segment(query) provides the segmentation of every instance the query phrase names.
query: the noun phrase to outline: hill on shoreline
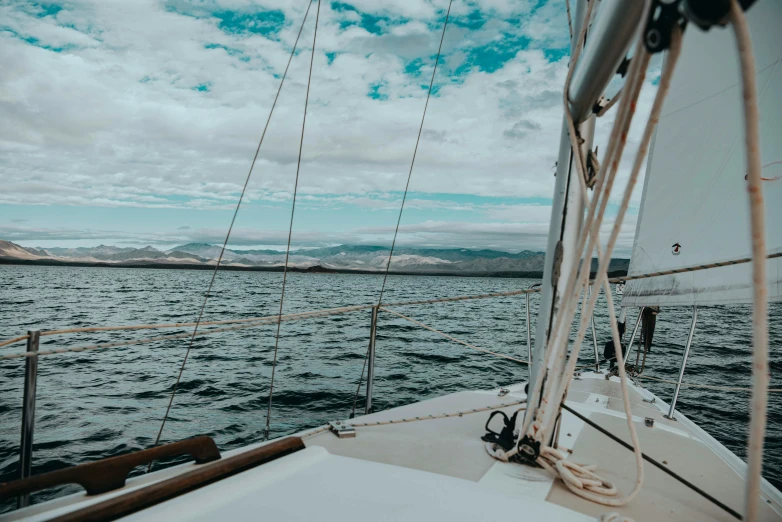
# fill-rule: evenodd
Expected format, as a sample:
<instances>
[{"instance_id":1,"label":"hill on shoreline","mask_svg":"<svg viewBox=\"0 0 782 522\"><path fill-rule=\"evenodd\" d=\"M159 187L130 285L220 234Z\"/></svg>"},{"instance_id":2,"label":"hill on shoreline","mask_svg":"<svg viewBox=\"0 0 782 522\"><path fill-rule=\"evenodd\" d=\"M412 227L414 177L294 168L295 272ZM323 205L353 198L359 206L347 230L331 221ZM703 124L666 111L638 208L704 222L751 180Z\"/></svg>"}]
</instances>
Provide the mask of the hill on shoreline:
<instances>
[{"instance_id":1,"label":"hill on shoreline","mask_svg":"<svg viewBox=\"0 0 782 522\"><path fill-rule=\"evenodd\" d=\"M189 243L163 251L150 246L137 248L100 245L96 247L59 248L26 247L0 239L0 263L44 265L206 269L213 268L220 254L221 246L204 243ZM538 277L542 275L545 253L526 250L516 253L491 250L416 248L397 248L394 253L389 272L398 274L527 277ZM291 251L288 266L292 271L314 273L382 273L385 269L389 253L388 246L341 245L330 247L298 249ZM285 252L271 249L255 250L226 249L221 260L221 269L281 271L285 261ZM609 271L614 275L623 275L629 267L629 259L612 259ZM597 267L594 259L592 269Z\"/></svg>"}]
</instances>

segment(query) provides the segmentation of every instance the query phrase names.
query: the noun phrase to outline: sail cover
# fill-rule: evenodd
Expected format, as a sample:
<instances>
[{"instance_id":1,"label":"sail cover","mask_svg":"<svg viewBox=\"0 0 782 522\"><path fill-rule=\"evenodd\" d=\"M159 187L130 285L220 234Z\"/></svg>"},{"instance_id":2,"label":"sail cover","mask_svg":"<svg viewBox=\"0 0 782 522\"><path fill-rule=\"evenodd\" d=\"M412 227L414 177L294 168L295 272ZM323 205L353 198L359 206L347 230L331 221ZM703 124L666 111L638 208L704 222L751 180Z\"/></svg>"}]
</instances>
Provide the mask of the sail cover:
<instances>
[{"instance_id":1,"label":"sail cover","mask_svg":"<svg viewBox=\"0 0 782 522\"><path fill-rule=\"evenodd\" d=\"M690 24L685 33L682 52L658 126L648 163L629 272L631 276L730 261L751 257L749 204L746 186L746 161L740 76L734 32L731 28L713 28L707 33ZM765 201L768 255L782 252L782 0L759 0L747 13L755 53L760 115L762 184ZM752 302L752 273L751 262L730 266L629 281L624 292L622 306L719 304ZM770 301L779 301L781 294L782 258L767 260Z\"/></svg>"}]
</instances>

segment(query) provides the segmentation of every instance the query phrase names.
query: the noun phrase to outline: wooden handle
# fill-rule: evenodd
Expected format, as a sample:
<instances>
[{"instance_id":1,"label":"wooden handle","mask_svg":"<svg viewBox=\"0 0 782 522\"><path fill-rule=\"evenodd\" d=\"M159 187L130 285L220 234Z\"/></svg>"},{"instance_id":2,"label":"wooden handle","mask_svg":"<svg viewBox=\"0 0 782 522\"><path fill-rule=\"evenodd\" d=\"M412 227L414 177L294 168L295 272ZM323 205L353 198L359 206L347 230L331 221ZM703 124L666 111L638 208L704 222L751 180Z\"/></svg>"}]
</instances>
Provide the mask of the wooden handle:
<instances>
[{"instance_id":1,"label":"wooden handle","mask_svg":"<svg viewBox=\"0 0 782 522\"><path fill-rule=\"evenodd\" d=\"M56 517L50 522L99 522L118 519L195 490L263 464L306 448L300 437L286 437L200 467L181 474L114 497Z\"/></svg>"},{"instance_id":2,"label":"wooden handle","mask_svg":"<svg viewBox=\"0 0 782 522\"><path fill-rule=\"evenodd\" d=\"M162 458L183 455L191 455L197 464L213 461L221 458L219 450L211 437L206 436L192 438L94 462L78 465L68 468L5 483L0 483L0 498L14 497L65 484L79 484L85 489L88 495L94 495L121 488L125 485L128 474L136 467Z\"/></svg>"}]
</instances>

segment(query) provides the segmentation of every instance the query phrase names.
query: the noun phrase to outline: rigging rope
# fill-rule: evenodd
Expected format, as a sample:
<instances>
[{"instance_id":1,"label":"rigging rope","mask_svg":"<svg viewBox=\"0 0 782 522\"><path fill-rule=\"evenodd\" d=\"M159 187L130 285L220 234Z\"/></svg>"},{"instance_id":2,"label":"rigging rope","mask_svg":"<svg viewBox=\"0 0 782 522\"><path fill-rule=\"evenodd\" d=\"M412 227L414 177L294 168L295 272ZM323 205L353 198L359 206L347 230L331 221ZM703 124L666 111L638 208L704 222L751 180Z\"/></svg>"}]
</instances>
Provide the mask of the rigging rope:
<instances>
[{"instance_id":1,"label":"rigging rope","mask_svg":"<svg viewBox=\"0 0 782 522\"><path fill-rule=\"evenodd\" d=\"M184 357L164 416L154 446L158 444L168 417L187 361L212 288L233 227L250 179L275 108L297 45L308 13L311 5L309 1L306 12L282 77L265 125L238 201L214 270L206 293ZM147 470L151 469L151 462Z\"/></svg>"},{"instance_id":2,"label":"rigging rope","mask_svg":"<svg viewBox=\"0 0 782 522\"><path fill-rule=\"evenodd\" d=\"M353 422L348 423L353 427L368 427L388 425L438 419L457 417L461 417L465 415L487 411L500 409L517 405L526 404L527 399L513 402L473 409L435 415L429 415L383 421L351 423Z\"/></svg>"},{"instance_id":3,"label":"rigging rope","mask_svg":"<svg viewBox=\"0 0 782 522\"><path fill-rule=\"evenodd\" d=\"M605 280L609 261L625 214L629 204L629 200L643 164L648 147L660 116L665 98L670 86L672 76L681 48L681 32L678 26L673 26L669 52L652 109L635 160L615 222L606 248L600 257L599 267L595 279L598 283L603 280L606 288L609 313L615 345L619 345L619 337L616 328L616 320L610 288ZM623 393L623 400L629 429L635 452L638 473L634 490L623 499L612 499L611 505L623 505L628 502L640 491L644 475L640 447L631 414L631 408L627 394L627 379L623 365L619 364L619 370ZM572 376L572 370L585 335L588 323L588 318L594 311L597 295L592 295L588 300L587 313L582 315L577 336L563 381L556 393L552 395L557 404L561 404ZM607 179L601 203L601 210L590 229L592 242L596 244L603 217L603 212L608 200L613 179ZM639 45L637 56L639 62L645 62L643 66L645 70L649 55ZM588 276L588 267L581 267L581 271ZM591 258L591 248L585 253L585 258ZM593 500L601 501L598 495L594 495ZM626 134L622 133L621 140L626 140ZM568 487L574 491L572 480ZM618 166L617 157L611 160ZM562 467L558 464L557 470Z\"/></svg>"},{"instance_id":4,"label":"rigging rope","mask_svg":"<svg viewBox=\"0 0 782 522\"><path fill-rule=\"evenodd\" d=\"M95 327L85 327L40 331L40 337L63 334L128 330L178 328L194 326L196 322L186 323L168 323ZM432 304L501 297L507 297L540 292L539 288L482 294L458 296L425 300L405 301L386 303L387 306L404 306ZM367 304L316 310L284 315L282 320L292 320L341 314L370 309L377 305ZM279 316L274 315L237 319L232 319L209 321L200 321L199 326L262 322L263 325L276 322ZM1 347L28 339L30 335L24 335L0 342ZM14 354L9 358L16 358ZM39 351L38 355L44 353ZM206 333L214 332L210 330ZM4 356L0 356L1 361ZM23 352L20 356L24 356Z\"/></svg>"},{"instance_id":5,"label":"rigging rope","mask_svg":"<svg viewBox=\"0 0 782 522\"><path fill-rule=\"evenodd\" d=\"M298 153L297 166L294 187L287 243L279 310L279 319L277 323L273 356L272 370L269 390L268 405L266 420L266 425L263 439L267 440L269 436L270 419L272 406L274 384L282 315L287 277L289 257L294 219L297 193L301 162L308 104L315 51L321 1L317 0L317 6L311 56L304 107L304 111L301 129L300 144Z\"/></svg>"},{"instance_id":6,"label":"rigging rope","mask_svg":"<svg viewBox=\"0 0 782 522\"><path fill-rule=\"evenodd\" d=\"M768 355L768 301L766 277L766 248L765 211L762 191L758 103L755 66L751 38L748 25L742 9L737 0L732 0L730 14L731 24L734 28L741 72L747 169L747 189L749 196L753 266L753 363L752 367L753 387L751 402L745 501L745 517L748 522L753 522L758 518L764 438L765 433L769 378Z\"/></svg>"},{"instance_id":7,"label":"rigging rope","mask_svg":"<svg viewBox=\"0 0 782 522\"><path fill-rule=\"evenodd\" d=\"M444 39L448 23L453 0L449 0L448 6L437 53L429 86L417 137L401 204L399 213L385 270L377 305L381 304L389 272L396 241L413 171L427 111L440 58ZM352 418L355 414L357 400L361 387L363 381L370 350L370 346L368 346L354 398L352 411L350 417Z\"/></svg>"},{"instance_id":8,"label":"rigging rope","mask_svg":"<svg viewBox=\"0 0 782 522\"><path fill-rule=\"evenodd\" d=\"M196 322L171 323L68 328L67 329L45 330L40 332L40 337L55 335L91 332L175 328L194 326ZM638 275L609 278L608 282L612 284L648 278L685 273L752 262L752 258L740 258L742 259L707 264ZM445 298L387 303L386 306L404 306L429 304L521 295L531 293L540 293L540 287L530 289L495 293L460 296ZM374 306L369 304L312 311L296 314L290 314L282 317L287 320L289 318L295 319L302 315L302 319L332 315L370 309ZM250 323L279 317L276 315L238 319L232 319L209 321L199 321L199 326L241 323ZM0 347L24 341L30 337L26 334L0 342ZM21 353L8 356L0 356L0 360L8 358L24 357L26 353ZM766 259L773 259L782 257L782 252L767 255ZM38 355L53 353L65 353L62 351L54 352L39 352ZM591 280L590 285L596 282Z\"/></svg>"},{"instance_id":9,"label":"rigging rope","mask_svg":"<svg viewBox=\"0 0 782 522\"><path fill-rule=\"evenodd\" d=\"M635 108L635 103L643 83L649 56L639 39L631 68L632 72L627 83L628 96L622 96L622 104L609 141L609 151L601 169L577 251L582 253L588 236L589 240L588 248L581 258L591 259L594 248L598 247L599 266L595 280L598 285L605 284L612 332L617 349L621 351L612 296L606 279L607 267L616 239L616 232L622 221L654 127L659 116L680 47L681 35L678 27L674 27L670 56L663 73L653 109L634 166L607 248L601 254L598 242L599 231ZM586 296L589 271L588 263L573 264L563 300L566 304L565 310L557 317L552 344L547 357L549 372L547 389L536 417L532 432L528 431L530 419L526 419L523 433L534 436L544 444L552 427L551 422L544 423L543 405L560 405L571 380L581 344L598 295ZM575 466L566 462L558 452L543 448L538 462L558 474L570 490L578 495L598 503L615 506L623 505L632 499L640 490L644 477L642 457L631 415L631 410L627 393L627 377L621 364L619 370L622 386L622 398L635 451L637 474L635 487L625 498L617 499L614 487L594 474L592 466ZM582 314L578 335L563 373L557 373L567 353L567 339L580 295L588 299L587 313ZM580 144L577 140L575 125L568 109L568 101L566 93L564 102L572 148L576 156L582 193L586 197L586 188L583 175L586 170ZM579 49L577 45L566 83L565 93L571 77L576 55ZM537 381L533 394L537 393L542 378ZM601 204L596 217L595 212L599 200Z\"/></svg>"},{"instance_id":10,"label":"rigging rope","mask_svg":"<svg viewBox=\"0 0 782 522\"><path fill-rule=\"evenodd\" d=\"M445 418L460 417L465 415L514 406L527 403L525 398L523 400L510 403L503 403L492 406L437 415L430 415L422 417L407 418L387 421L367 422L357 423L347 422L354 427L370 427L394 424L405 423ZM306 431L298 435L302 440L330 430L330 425L325 425Z\"/></svg>"},{"instance_id":11,"label":"rigging rope","mask_svg":"<svg viewBox=\"0 0 782 522\"><path fill-rule=\"evenodd\" d=\"M730 266L749 263L754 261L751 257L721 262L717 262L694 266L680 268L631 276L618 277L609 279L609 283L616 283L642 279L698 271L721 267ZM777 253L769 254L765 257L768 260L782 257L782 251Z\"/></svg>"}]
</instances>

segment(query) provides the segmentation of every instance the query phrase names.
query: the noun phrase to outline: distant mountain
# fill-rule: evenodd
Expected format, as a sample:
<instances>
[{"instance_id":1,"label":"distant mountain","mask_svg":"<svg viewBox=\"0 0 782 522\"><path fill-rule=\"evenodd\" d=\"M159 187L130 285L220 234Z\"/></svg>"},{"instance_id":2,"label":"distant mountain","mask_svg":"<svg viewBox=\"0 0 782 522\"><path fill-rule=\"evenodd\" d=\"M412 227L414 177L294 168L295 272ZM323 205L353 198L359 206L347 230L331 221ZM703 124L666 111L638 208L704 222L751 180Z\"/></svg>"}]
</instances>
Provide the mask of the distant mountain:
<instances>
[{"instance_id":1,"label":"distant mountain","mask_svg":"<svg viewBox=\"0 0 782 522\"><path fill-rule=\"evenodd\" d=\"M0 257L19 259L38 259L48 257L48 255L45 251L38 249L21 247L21 246L11 242L10 241L0 240Z\"/></svg>"},{"instance_id":2,"label":"distant mountain","mask_svg":"<svg viewBox=\"0 0 782 522\"><path fill-rule=\"evenodd\" d=\"M0 240L0 258L7 260L23 260L44 262L130 264L136 266L140 264L186 266L215 264L220 255L222 246L203 243L189 243L164 251L148 246L136 249L102 245L95 247L61 248L31 248ZM516 253L491 250L416 248L400 248L395 250L391 265L391 272L442 274L501 275L542 273L545 253L526 250ZM298 249L290 253L289 266L301 270L382 272L388 263L389 248L380 246L341 245L332 247ZM264 269L279 269L285 262L285 252L267 249L255 250L226 249L221 262L223 266ZM612 259L609 272L625 272L629 266L628 259ZM594 271L597 267L596 259L591 265Z\"/></svg>"},{"instance_id":3,"label":"distant mountain","mask_svg":"<svg viewBox=\"0 0 782 522\"><path fill-rule=\"evenodd\" d=\"M216 259L220 256L221 246L219 246L203 243L191 243L179 246L178 246L166 252L179 252L191 254L206 259ZM238 257L236 252L227 249L222 259L229 260Z\"/></svg>"}]
</instances>

